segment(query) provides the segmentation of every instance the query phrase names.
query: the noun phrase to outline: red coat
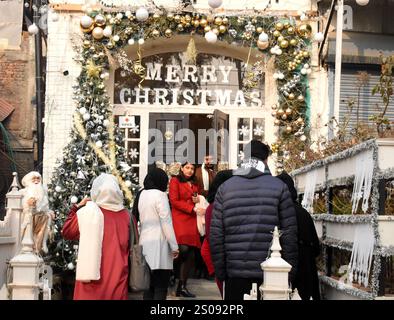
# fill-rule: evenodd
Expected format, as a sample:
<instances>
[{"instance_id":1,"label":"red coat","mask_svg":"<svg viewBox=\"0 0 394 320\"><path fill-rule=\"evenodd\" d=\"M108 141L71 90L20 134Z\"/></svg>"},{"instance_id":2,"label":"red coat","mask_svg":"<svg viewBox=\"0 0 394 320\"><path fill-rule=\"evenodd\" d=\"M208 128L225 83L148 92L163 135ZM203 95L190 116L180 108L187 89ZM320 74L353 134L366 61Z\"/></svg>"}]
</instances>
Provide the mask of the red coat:
<instances>
[{"instance_id":1,"label":"red coat","mask_svg":"<svg viewBox=\"0 0 394 320\"><path fill-rule=\"evenodd\" d=\"M170 181L169 188L169 197L172 210L172 220L175 233L178 244L188 245L200 248L201 247L200 236L198 231L196 214L193 210L194 204L192 200L192 196L194 192L199 193L199 188L195 183L191 186L186 182L183 183L179 181L177 177L173 177Z\"/></svg>"},{"instance_id":2,"label":"red coat","mask_svg":"<svg viewBox=\"0 0 394 320\"><path fill-rule=\"evenodd\" d=\"M102 253L100 275L100 279L96 281L92 281L88 283L83 283L76 280L74 292L74 300L128 300L128 269L130 217L127 211L115 212L101 208L104 218L104 232L102 244ZM77 215L76 214L77 209L75 205L71 210L64 224L62 231L63 237L69 240L79 240L79 232Z\"/></svg>"}]
</instances>

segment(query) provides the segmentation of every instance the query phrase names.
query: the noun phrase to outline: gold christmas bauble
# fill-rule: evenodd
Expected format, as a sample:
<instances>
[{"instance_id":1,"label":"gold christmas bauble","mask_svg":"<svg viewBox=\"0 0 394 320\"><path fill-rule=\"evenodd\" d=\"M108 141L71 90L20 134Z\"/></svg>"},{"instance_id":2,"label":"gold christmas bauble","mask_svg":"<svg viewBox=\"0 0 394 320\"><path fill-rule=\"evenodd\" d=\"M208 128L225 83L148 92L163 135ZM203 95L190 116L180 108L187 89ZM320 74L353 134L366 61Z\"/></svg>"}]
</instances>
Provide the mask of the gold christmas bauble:
<instances>
[{"instance_id":1,"label":"gold christmas bauble","mask_svg":"<svg viewBox=\"0 0 394 320\"><path fill-rule=\"evenodd\" d=\"M303 102L305 99L303 95L299 95L297 98L297 99L299 102Z\"/></svg>"},{"instance_id":2,"label":"gold christmas bauble","mask_svg":"<svg viewBox=\"0 0 394 320\"><path fill-rule=\"evenodd\" d=\"M200 20L200 24L202 27L206 27L208 23L206 19L202 19Z\"/></svg>"},{"instance_id":3,"label":"gold christmas bauble","mask_svg":"<svg viewBox=\"0 0 394 320\"><path fill-rule=\"evenodd\" d=\"M111 42L110 42L107 44L107 48L112 49L114 46L115 45Z\"/></svg>"},{"instance_id":4,"label":"gold christmas bauble","mask_svg":"<svg viewBox=\"0 0 394 320\"><path fill-rule=\"evenodd\" d=\"M279 109L277 112L278 115L281 116L284 114L284 110L283 109Z\"/></svg>"},{"instance_id":5,"label":"gold christmas bauble","mask_svg":"<svg viewBox=\"0 0 394 320\"><path fill-rule=\"evenodd\" d=\"M225 25L221 25L220 27L219 25L219 32L221 33L225 33L227 29Z\"/></svg>"},{"instance_id":6,"label":"gold christmas bauble","mask_svg":"<svg viewBox=\"0 0 394 320\"><path fill-rule=\"evenodd\" d=\"M156 29L152 31L152 35L154 38L158 38L160 35L160 34L159 30Z\"/></svg>"},{"instance_id":7,"label":"gold christmas bauble","mask_svg":"<svg viewBox=\"0 0 394 320\"><path fill-rule=\"evenodd\" d=\"M273 35L277 38L281 36L281 35L280 31L276 30L273 32Z\"/></svg>"},{"instance_id":8,"label":"gold christmas bauble","mask_svg":"<svg viewBox=\"0 0 394 320\"><path fill-rule=\"evenodd\" d=\"M287 120L287 116L288 115L284 114L281 116L282 120Z\"/></svg>"},{"instance_id":9,"label":"gold christmas bauble","mask_svg":"<svg viewBox=\"0 0 394 320\"><path fill-rule=\"evenodd\" d=\"M310 37L312 33L312 28L309 24L305 23L301 23L297 28L297 32L302 38L306 39L310 38Z\"/></svg>"},{"instance_id":10,"label":"gold christmas bauble","mask_svg":"<svg viewBox=\"0 0 394 320\"><path fill-rule=\"evenodd\" d=\"M177 26L177 30L181 32L182 30L183 32L184 28L182 24L178 24Z\"/></svg>"},{"instance_id":11,"label":"gold christmas bauble","mask_svg":"<svg viewBox=\"0 0 394 320\"><path fill-rule=\"evenodd\" d=\"M283 24L284 28L286 28L286 29L290 27L290 23L287 21Z\"/></svg>"},{"instance_id":12,"label":"gold christmas bauble","mask_svg":"<svg viewBox=\"0 0 394 320\"><path fill-rule=\"evenodd\" d=\"M280 23L280 22L275 25L276 30L280 31L283 30L284 27L282 23Z\"/></svg>"},{"instance_id":13,"label":"gold christmas bauble","mask_svg":"<svg viewBox=\"0 0 394 320\"><path fill-rule=\"evenodd\" d=\"M213 30L211 31L217 35L219 34L219 30L217 28L213 28L215 29L211 29Z\"/></svg>"},{"instance_id":14,"label":"gold christmas bauble","mask_svg":"<svg viewBox=\"0 0 394 320\"><path fill-rule=\"evenodd\" d=\"M211 28L210 26L206 26L204 29L204 32L208 32L212 29Z\"/></svg>"},{"instance_id":15,"label":"gold christmas bauble","mask_svg":"<svg viewBox=\"0 0 394 320\"><path fill-rule=\"evenodd\" d=\"M188 28L192 25L188 22L184 24L185 29L186 28Z\"/></svg>"},{"instance_id":16,"label":"gold christmas bauble","mask_svg":"<svg viewBox=\"0 0 394 320\"><path fill-rule=\"evenodd\" d=\"M308 51L304 51L303 53L303 57L309 57L309 52Z\"/></svg>"},{"instance_id":17,"label":"gold christmas bauble","mask_svg":"<svg viewBox=\"0 0 394 320\"><path fill-rule=\"evenodd\" d=\"M200 23L200 21L198 20L194 20L193 23L194 27L197 27L195 28L199 27Z\"/></svg>"},{"instance_id":18,"label":"gold christmas bauble","mask_svg":"<svg viewBox=\"0 0 394 320\"><path fill-rule=\"evenodd\" d=\"M89 47L91 43L89 40L84 40L83 43L84 48L89 48Z\"/></svg>"},{"instance_id":19,"label":"gold christmas bauble","mask_svg":"<svg viewBox=\"0 0 394 320\"><path fill-rule=\"evenodd\" d=\"M288 97L289 100L294 100L295 99L295 95L292 93L290 93Z\"/></svg>"},{"instance_id":20,"label":"gold christmas bauble","mask_svg":"<svg viewBox=\"0 0 394 320\"><path fill-rule=\"evenodd\" d=\"M292 127L291 126L287 126L286 128L286 132L289 133L293 132L292 131Z\"/></svg>"},{"instance_id":21,"label":"gold christmas bauble","mask_svg":"<svg viewBox=\"0 0 394 320\"><path fill-rule=\"evenodd\" d=\"M286 114L289 115L293 112L292 111L290 108L287 108L285 111Z\"/></svg>"},{"instance_id":22,"label":"gold christmas bauble","mask_svg":"<svg viewBox=\"0 0 394 320\"><path fill-rule=\"evenodd\" d=\"M268 40L267 42L265 42L258 40L257 43L257 47L262 50L266 49L267 47L268 49L269 44Z\"/></svg>"},{"instance_id":23,"label":"gold christmas bauble","mask_svg":"<svg viewBox=\"0 0 394 320\"><path fill-rule=\"evenodd\" d=\"M92 32L93 37L97 40L99 40L103 38L103 29L100 27L95 27Z\"/></svg>"},{"instance_id":24,"label":"gold christmas bauble","mask_svg":"<svg viewBox=\"0 0 394 320\"><path fill-rule=\"evenodd\" d=\"M210 23L212 23L214 20L214 16L212 15L208 15L207 17L207 21Z\"/></svg>"},{"instance_id":25,"label":"gold christmas bauble","mask_svg":"<svg viewBox=\"0 0 394 320\"><path fill-rule=\"evenodd\" d=\"M169 38L172 36L172 30L168 28L168 29L165 30L165 35L168 39Z\"/></svg>"},{"instance_id":26,"label":"gold christmas bauble","mask_svg":"<svg viewBox=\"0 0 394 320\"><path fill-rule=\"evenodd\" d=\"M274 125L279 126L280 124L280 120L276 119L274 122Z\"/></svg>"},{"instance_id":27,"label":"gold christmas bauble","mask_svg":"<svg viewBox=\"0 0 394 320\"><path fill-rule=\"evenodd\" d=\"M283 48L287 48L289 46L289 42L286 40L284 40L280 42L280 47Z\"/></svg>"},{"instance_id":28,"label":"gold christmas bauble","mask_svg":"<svg viewBox=\"0 0 394 320\"><path fill-rule=\"evenodd\" d=\"M105 25L106 21L106 19L103 15L100 14L96 15L96 16L94 20L96 25L97 26L101 27Z\"/></svg>"},{"instance_id":29,"label":"gold christmas bauble","mask_svg":"<svg viewBox=\"0 0 394 320\"><path fill-rule=\"evenodd\" d=\"M293 27L290 27L287 29L287 33L290 35L291 35L295 33L295 31Z\"/></svg>"},{"instance_id":30,"label":"gold christmas bauble","mask_svg":"<svg viewBox=\"0 0 394 320\"><path fill-rule=\"evenodd\" d=\"M174 21L178 23L181 21L181 16L179 15L175 15L174 17Z\"/></svg>"},{"instance_id":31,"label":"gold christmas bauble","mask_svg":"<svg viewBox=\"0 0 394 320\"><path fill-rule=\"evenodd\" d=\"M290 41L290 45L295 46L297 45L298 41L295 39L291 39Z\"/></svg>"},{"instance_id":32,"label":"gold christmas bauble","mask_svg":"<svg viewBox=\"0 0 394 320\"><path fill-rule=\"evenodd\" d=\"M215 24L217 25L221 25L223 22L221 17L216 17L214 21Z\"/></svg>"},{"instance_id":33,"label":"gold christmas bauble","mask_svg":"<svg viewBox=\"0 0 394 320\"><path fill-rule=\"evenodd\" d=\"M274 117L278 116L277 115L277 113L274 109L274 111L272 111L271 115Z\"/></svg>"},{"instance_id":34,"label":"gold christmas bauble","mask_svg":"<svg viewBox=\"0 0 394 320\"><path fill-rule=\"evenodd\" d=\"M91 27L85 28L81 25L80 24L81 31L85 33L89 33L94 29L95 25L93 23L89 26Z\"/></svg>"},{"instance_id":35,"label":"gold christmas bauble","mask_svg":"<svg viewBox=\"0 0 394 320\"><path fill-rule=\"evenodd\" d=\"M154 20L158 20L160 18L160 14L156 13L154 14L152 15L154 16L152 16Z\"/></svg>"},{"instance_id":36,"label":"gold christmas bauble","mask_svg":"<svg viewBox=\"0 0 394 320\"><path fill-rule=\"evenodd\" d=\"M256 30L257 33L260 34L263 32L263 28L261 27L257 27Z\"/></svg>"},{"instance_id":37,"label":"gold christmas bauble","mask_svg":"<svg viewBox=\"0 0 394 320\"><path fill-rule=\"evenodd\" d=\"M276 110L278 108L277 104L273 104L271 107L272 110Z\"/></svg>"},{"instance_id":38,"label":"gold christmas bauble","mask_svg":"<svg viewBox=\"0 0 394 320\"><path fill-rule=\"evenodd\" d=\"M174 19L174 15L170 13L167 15L167 19L171 21Z\"/></svg>"},{"instance_id":39,"label":"gold christmas bauble","mask_svg":"<svg viewBox=\"0 0 394 320\"><path fill-rule=\"evenodd\" d=\"M282 35L278 37L278 41L279 43L284 40L285 40L285 39Z\"/></svg>"},{"instance_id":40,"label":"gold christmas bauble","mask_svg":"<svg viewBox=\"0 0 394 320\"><path fill-rule=\"evenodd\" d=\"M304 121L300 116L296 121L298 125L302 125Z\"/></svg>"},{"instance_id":41,"label":"gold christmas bauble","mask_svg":"<svg viewBox=\"0 0 394 320\"><path fill-rule=\"evenodd\" d=\"M186 15L185 17L185 21L190 23L192 19L190 15Z\"/></svg>"},{"instance_id":42,"label":"gold christmas bauble","mask_svg":"<svg viewBox=\"0 0 394 320\"><path fill-rule=\"evenodd\" d=\"M230 22L229 21L227 17L225 17L222 19L222 23L226 25Z\"/></svg>"}]
</instances>

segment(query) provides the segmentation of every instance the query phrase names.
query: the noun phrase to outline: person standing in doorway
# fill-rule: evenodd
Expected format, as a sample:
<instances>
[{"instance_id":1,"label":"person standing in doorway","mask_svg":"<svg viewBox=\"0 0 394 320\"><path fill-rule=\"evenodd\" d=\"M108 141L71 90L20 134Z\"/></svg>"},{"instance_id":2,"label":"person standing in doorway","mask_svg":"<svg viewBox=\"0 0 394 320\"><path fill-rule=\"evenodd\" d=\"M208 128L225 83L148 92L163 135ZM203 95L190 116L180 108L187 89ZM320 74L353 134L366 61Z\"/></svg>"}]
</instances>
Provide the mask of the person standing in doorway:
<instances>
[{"instance_id":1,"label":"person standing in doorway","mask_svg":"<svg viewBox=\"0 0 394 320\"><path fill-rule=\"evenodd\" d=\"M245 293L249 293L253 283L257 283L259 287L263 281L263 272L260 265L267 258L275 226L279 228L281 232L280 240L282 248L282 256L292 267L289 278L291 282L296 271L298 254L297 239L297 223L295 210L288 187L280 180L272 176L268 168L267 161L269 154L269 147L261 142L253 139L244 149L245 158L239 169L233 170L233 176L222 184L219 188L215 198L212 219L210 226L210 246L212 258L217 279L224 282L224 299L229 300L242 300Z\"/></svg>"},{"instance_id":2,"label":"person standing in doorway","mask_svg":"<svg viewBox=\"0 0 394 320\"><path fill-rule=\"evenodd\" d=\"M172 214L174 229L179 249L179 256L176 263L178 263L179 279L176 295L186 297L195 297L195 295L188 290L186 286L190 271L194 262L194 254L196 249L201 247L200 237L197 225L197 214L204 215L206 210L195 206L198 201L199 188L196 182L195 175L195 165L189 162L185 162L181 166L179 174L170 180L169 191L170 202L172 209Z\"/></svg>"}]
</instances>

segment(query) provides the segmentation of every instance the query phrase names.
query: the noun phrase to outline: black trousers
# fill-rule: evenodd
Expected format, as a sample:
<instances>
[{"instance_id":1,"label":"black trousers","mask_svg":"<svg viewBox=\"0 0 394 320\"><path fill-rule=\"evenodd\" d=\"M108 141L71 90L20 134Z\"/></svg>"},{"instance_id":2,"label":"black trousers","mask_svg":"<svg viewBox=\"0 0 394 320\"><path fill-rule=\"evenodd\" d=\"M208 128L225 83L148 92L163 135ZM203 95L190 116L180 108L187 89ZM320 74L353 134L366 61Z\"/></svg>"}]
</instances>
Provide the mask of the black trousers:
<instances>
[{"instance_id":1,"label":"black trousers","mask_svg":"<svg viewBox=\"0 0 394 320\"><path fill-rule=\"evenodd\" d=\"M150 277L150 286L149 290L145 291L144 290L143 300L166 300L167 292L168 289L171 272L171 270L151 270Z\"/></svg>"},{"instance_id":2,"label":"black trousers","mask_svg":"<svg viewBox=\"0 0 394 320\"><path fill-rule=\"evenodd\" d=\"M224 300L243 300L244 293L245 294L250 294L251 288L252 290L252 284L257 282L257 286L258 300L262 299L261 298L259 288L263 281L262 279L257 279L235 278L229 278L225 280L225 286L224 290L225 292L225 296Z\"/></svg>"}]
</instances>

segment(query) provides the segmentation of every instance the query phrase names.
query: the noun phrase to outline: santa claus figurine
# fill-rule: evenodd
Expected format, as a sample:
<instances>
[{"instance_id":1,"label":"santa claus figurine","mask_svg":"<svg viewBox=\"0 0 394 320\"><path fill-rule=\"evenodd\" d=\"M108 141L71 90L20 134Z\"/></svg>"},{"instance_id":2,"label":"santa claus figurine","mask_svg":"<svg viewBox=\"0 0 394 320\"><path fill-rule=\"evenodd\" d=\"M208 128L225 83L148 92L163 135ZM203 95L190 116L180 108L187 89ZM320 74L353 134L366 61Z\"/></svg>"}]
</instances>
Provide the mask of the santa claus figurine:
<instances>
[{"instance_id":1,"label":"santa claus figurine","mask_svg":"<svg viewBox=\"0 0 394 320\"><path fill-rule=\"evenodd\" d=\"M48 248L46 243L50 234L52 221L55 217L54 212L49 209L49 205L47 193L42 183L41 176L39 172L32 171L23 177L22 184L25 188L21 190L23 194L22 202L24 215L21 233L21 239L23 239L28 221L28 211L31 210L33 217L33 222L32 226L34 247L33 248L36 253L40 253L42 251L47 254Z\"/></svg>"}]
</instances>

